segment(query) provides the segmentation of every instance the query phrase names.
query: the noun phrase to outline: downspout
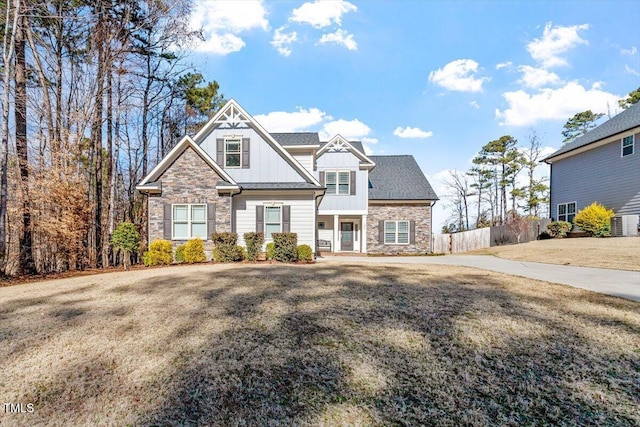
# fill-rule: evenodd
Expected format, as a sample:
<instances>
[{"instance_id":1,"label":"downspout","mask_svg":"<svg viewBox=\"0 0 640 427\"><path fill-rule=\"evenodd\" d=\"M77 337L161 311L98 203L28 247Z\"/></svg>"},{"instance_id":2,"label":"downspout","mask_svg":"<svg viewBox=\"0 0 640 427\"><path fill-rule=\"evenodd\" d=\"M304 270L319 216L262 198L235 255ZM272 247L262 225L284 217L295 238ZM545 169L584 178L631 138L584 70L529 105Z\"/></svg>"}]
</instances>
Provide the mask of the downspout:
<instances>
[{"instance_id":1,"label":"downspout","mask_svg":"<svg viewBox=\"0 0 640 427\"><path fill-rule=\"evenodd\" d=\"M435 200L431 203L430 208L430 253L433 253L434 244L433 223L433 208L438 200Z\"/></svg>"}]
</instances>

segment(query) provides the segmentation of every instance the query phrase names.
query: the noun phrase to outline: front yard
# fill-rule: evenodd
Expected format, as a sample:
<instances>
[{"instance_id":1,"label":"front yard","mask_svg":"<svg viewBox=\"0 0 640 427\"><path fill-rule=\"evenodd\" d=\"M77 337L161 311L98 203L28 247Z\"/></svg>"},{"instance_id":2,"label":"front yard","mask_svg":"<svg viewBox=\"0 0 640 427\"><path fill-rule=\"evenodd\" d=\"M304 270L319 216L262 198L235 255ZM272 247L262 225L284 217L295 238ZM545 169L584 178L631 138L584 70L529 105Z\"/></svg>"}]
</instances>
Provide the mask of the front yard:
<instances>
[{"instance_id":1,"label":"front yard","mask_svg":"<svg viewBox=\"0 0 640 427\"><path fill-rule=\"evenodd\" d=\"M635 271L640 271L640 237L619 237L615 238L573 238L542 240L515 245L498 246L469 252L473 254L487 254L513 260L602 268L617 269Z\"/></svg>"},{"instance_id":2,"label":"front yard","mask_svg":"<svg viewBox=\"0 0 640 427\"><path fill-rule=\"evenodd\" d=\"M333 264L299 265L211 265L176 267L106 274L0 288L0 356L2 363L0 398L4 402L34 404L34 413L0 414L0 424L7 425L373 425L640 425L640 304L567 287L461 267Z\"/></svg>"}]
</instances>

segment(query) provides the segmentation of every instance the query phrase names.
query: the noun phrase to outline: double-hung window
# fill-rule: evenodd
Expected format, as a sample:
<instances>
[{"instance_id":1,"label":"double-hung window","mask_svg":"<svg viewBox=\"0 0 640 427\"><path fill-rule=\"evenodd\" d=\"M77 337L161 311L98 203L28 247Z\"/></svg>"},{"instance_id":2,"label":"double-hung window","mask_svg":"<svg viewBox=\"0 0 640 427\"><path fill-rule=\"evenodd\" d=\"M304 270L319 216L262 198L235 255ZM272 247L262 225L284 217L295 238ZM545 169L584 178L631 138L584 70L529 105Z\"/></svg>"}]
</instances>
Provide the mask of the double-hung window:
<instances>
[{"instance_id":1,"label":"double-hung window","mask_svg":"<svg viewBox=\"0 0 640 427\"><path fill-rule=\"evenodd\" d=\"M350 195L350 171L325 171L325 184L327 188L326 194Z\"/></svg>"},{"instance_id":2,"label":"double-hung window","mask_svg":"<svg viewBox=\"0 0 640 427\"><path fill-rule=\"evenodd\" d=\"M384 244L409 244L409 221L403 220L396 221L384 221Z\"/></svg>"},{"instance_id":3,"label":"double-hung window","mask_svg":"<svg viewBox=\"0 0 640 427\"><path fill-rule=\"evenodd\" d=\"M629 156L627 155L632 155L634 152L634 135L629 135L631 136L624 137L622 140L622 148L621 146L622 154L621 152L622 157Z\"/></svg>"},{"instance_id":4,"label":"double-hung window","mask_svg":"<svg viewBox=\"0 0 640 427\"><path fill-rule=\"evenodd\" d=\"M576 212L576 202L569 202L571 203L558 204L558 221L567 221L573 224Z\"/></svg>"},{"instance_id":5,"label":"double-hung window","mask_svg":"<svg viewBox=\"0 0 640 427\"><path fill-rule=\"evenodd\" d=\"M200 238L207 239L207 208L206 204L174 204L172 210L173 210L172 221L172 238L177 240L182 239Z\"/></svg>"},{"instance_id":6,"label":"double-hung window","mask_svg":"<svg viewBox=\"0 0 640 427\"><path fill-rule=\"evenodd\" d=\"M241 138L226 138L224 144L224 155L225 167L236 168L242 167L241 166L242 140Z\"/></svg>"},{"instance_id":7,"label":"double-hung window","mask_svg":"<svg viewBox=\"0 0 640 427\"><path fill-rule=\"evenodd\" d=\"M272 240L272 233L278 233L282 231L282 207L278 206L265 206L264 217L264 232L265 240Z\"/></svg>"}]
</instances>

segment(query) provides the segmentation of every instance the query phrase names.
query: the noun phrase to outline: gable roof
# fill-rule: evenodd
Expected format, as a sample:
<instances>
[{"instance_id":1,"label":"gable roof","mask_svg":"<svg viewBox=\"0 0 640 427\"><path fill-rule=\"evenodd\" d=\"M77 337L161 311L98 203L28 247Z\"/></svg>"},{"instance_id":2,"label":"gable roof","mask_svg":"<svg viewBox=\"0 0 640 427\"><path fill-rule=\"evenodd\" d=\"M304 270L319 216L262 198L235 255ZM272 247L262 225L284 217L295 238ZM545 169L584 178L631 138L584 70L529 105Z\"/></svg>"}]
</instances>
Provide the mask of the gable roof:
<instances>
[{"instance_id":1,"label":"gable roof","mask_svg":"<svg viewBox=\"0 0 640 427\"><path fill-rule=\"evenodd\" d=\"M228 126L232 129L241 125L245 125L250 127L257 133L306 181L317 186L321 186L318 180L305 168L268 132L234 99L230 99L197 133L193 139L197 144L201 143L212 130L222 125Z\"/></svg>"},{"instance_id":2,"label":"gable roof","mask_svg":"<svg viewBox=\"0 0 640 427\"><path fill-rule=\"evenodd\" d=\"M640 126L640 103L636 103L631 106L622 112L571 142L566 144L558 150L543 160L546 161L558 156L599 141L636 127Z\"/></svg>"},{"instance_id":3,"label":"gable roof","mask_svg":"<svg viewBox=\"0 0 640 427\"><path fill-rule=\"evenodd\" d=\"M370 156L377 166L369 172L369 200L439 200L436 194L412 155L385 155L383 156Z\"/></svg>"},{"instance_id":4,"label":"gable roof","mask_svg":"<svg viewBox=\"0 0 640 427\"><path fill-rule=\"evenodd\" d=\"M141 187L140 190L148 190L142 187L156 181L174 161L182 155L186 149L191 148L224 180L218 182L222 185L229 186L237 186L237 183L197 144L188 136L184 136L180 141L148 174L138 185L137 187Z\"/></svg>"},{"instance_id":5,"label":"gable roof","mask_svg":"<svg viewBox=\"0 0 640 427\"><path fill-rule=\"evenodd\" d=\"M326 152L333 147L343 150L349 151L361 160L361 166L364 165L371 167L375 166L375 162L372 161L371 158L364 154L364 150L362 144L358 141L349 141L340 135L338 134L333 137L330 141L323 143L317 154L318 159Z\"/></svg>"},{"instance_id":6,"label":"gable roof","mask_svg":"<svg viewBox=\"0 0 640 427\"><path fill-rule=\"evenodd\" d=\"M320 146L320 142L319 137L317 132L293 132L291 133L271 133L271 136L279 143L283 146L287 147L304 146Z\"/></svg>"}]
</instances>

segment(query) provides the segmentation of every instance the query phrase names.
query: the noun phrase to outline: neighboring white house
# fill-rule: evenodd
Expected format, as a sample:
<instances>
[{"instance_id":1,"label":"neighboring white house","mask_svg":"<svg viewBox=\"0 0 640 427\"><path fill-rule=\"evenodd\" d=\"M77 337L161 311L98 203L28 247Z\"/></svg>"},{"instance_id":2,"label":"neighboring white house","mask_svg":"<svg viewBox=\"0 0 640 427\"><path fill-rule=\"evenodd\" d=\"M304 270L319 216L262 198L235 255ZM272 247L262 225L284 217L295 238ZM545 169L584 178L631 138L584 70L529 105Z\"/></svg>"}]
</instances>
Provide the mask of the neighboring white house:
<instances>
[{"instance_id":1,"label":"neighboring white house","mask_svg":"<svg viewBox=\"0 0 640 427\"><path fill-rule=\"evenodd\" d=\"M337 252L431 252L431 207L438 198L412 156L366 156L360 142L347 140L339 135L321 144L317 133L269 133L234 100L230 100L193 138L185 136L140 183L136 189L148 195L148 240L169 239L176 245L195 237L206 239L209 250L211 234L217 231L237 232L240 245L244 245L243 233L256 231L264 232L266 242L271 241L271 232L296 232L299 244L307 244L317 250Z\"/></svg>"}]
</instances>

